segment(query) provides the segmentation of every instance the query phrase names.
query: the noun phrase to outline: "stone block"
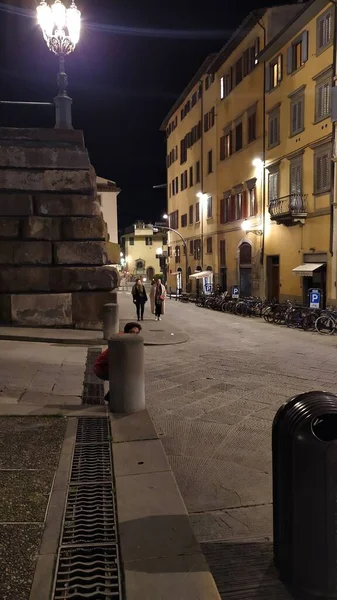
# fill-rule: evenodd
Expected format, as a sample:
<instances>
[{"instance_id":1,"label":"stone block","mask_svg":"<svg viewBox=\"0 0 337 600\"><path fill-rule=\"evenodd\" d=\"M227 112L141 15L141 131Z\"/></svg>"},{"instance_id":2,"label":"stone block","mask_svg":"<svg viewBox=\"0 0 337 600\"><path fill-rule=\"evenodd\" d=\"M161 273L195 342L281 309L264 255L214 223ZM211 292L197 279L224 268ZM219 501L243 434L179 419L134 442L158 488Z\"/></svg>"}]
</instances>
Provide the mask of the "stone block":
<instances>
[{"instance_id":1,"label":"stone block","mask_svg":"<svg viewBox=\"0 0 337 600\"><path fill-rule=\"evenodd\" d=\"M119 276L117 270L111 267L66 267L53 267L50 271L50 289L55 292L68 291L74 291L89 292L98 290L103 291L111 291L118 287L119 281Z\"/></svg>"},{"instance_id":2,"label":"stone block","mask_svg":"<svg viewBox=\"0 0 337 600\"><path fill-rule=\"evenodd\" d=\"M86 149L73 147L73 148L60 147L36 146L32 147L28 146L0 145L0 168L50 169L88 169L90 164L88 154Z\"/></svg>"},{"instance_id":3,"label":"stone block","mask_svg":"<svg viewBox=\"0 0 337 600\"><path fill-rule=\"evenodd\" d=\"M35 197L35 211L37 215L46 216L86 216L101 215L101 210L98 201L96 201L94 195L81 195L77 194L71 195L63 194L40 194Z\"/></svg>"},{"instance_id":4,"label":"stone block","mask_svg":"<svg viewBox=\"0 0 337 600\"><path fill-rule=\"evenodd\" d=\"M95 193L96 183L93 178L91 169L85 170L45 169L40 170L4 168L0 170L0 189L5 189L9 191L26 191L31 193L38 192L49 192L86 194Z\"/></svg>"},{"instance_id":5,"label":"stone block","mask_svg":"<svg viewBox=\"0 0 337 600\"><path fill-rule=\"evenodd\" d=\"M27 194L9 194L0 192L0 216L27 216L33 214L33 200L31 195Z\"/></svg>"},{"instance_id":6,"label":"stone block","mask_svg":"<svg viewBox=\"0 0 337 600\"><path fill-rule=\"evenodd\" d=\"M52 145L65 144L63 143L72 144L80 147L84 147L84 143L83 132L80 130L64 130L48 128L24 128L4 127L0 127L0 140L9 140L13 143L19 144L23 141L43 142L47 142Z\"/></svg>"},{"instance_id":7,"label":"stone block","mask_svg":"<svg viewBox=\"0 0 337 600\"><path fill-rule=\"evenodd\" d=\"M104 241L106 236L106 227L102 215L98 216L90 217L71 217L62 220L62 238L68 240L100 240Z\"/></svg>"},{"instance_id":8,"label":"stone block","mask_svg":"<svg viewBox=\"0 0 337 600\"><path fill-rule=\"evenodd\" d=\"M111 262L109 254L110 249L109 244L104 242L88 241L66 242L58 242L54 244L54 255L56 264L75 265L104 265Z\"/></svg>"},{"instance_id":9,"label":"stone block","mask_svg":"<svg viewBox=\"0 0 337 600\"><path fill-rule=\"evenodd\" d=\"M113 301L115 294L114 292L104 291L93 291L91 292L78 292L72 293L72 320L74 325L79 329L87 329L102 330L102 313L104 304L108 303Z\"/></svg>"},{"instance_id":10,"label":"stone block","mask_svg":"<svg viewBox=\"0 0 337 600\"><path fill-rule=\"evenodd\" d=\"M19 219L11 218L1 218L0 216L0 238L17 238L19 234Z\"/></svg>"},{"instance_id":11,"label":"stone block","mask_svg":"<svg viewBox=\"0 0 337 600\"><path fill-rule=\"evenodd\" d=\"M71 294L20 294L11 296L11 301L12 323L18 325L42 327L50 327L71 325L72 321L71 300Z\"/></svg>"},{"instance_id":12,"label":"stone block","mask_svg":"<svg viewBox=\"0 0 337 600\"><path fill-rule=\"evenodd\" d=\"M12 243L14 254L14 263L19 265L30 264L51 264L52 260L52 250L51 243L47 242L39 241L30 241L28 242L16 242Z\"/></svg>"},{"instance_id":13,"label":"stone block","mask_svg":"<svg viewBox=\"0 0 337 600\"><path fill-rule=\"evenodd\" d=\"M0 270L0 293L13 293L36 292L46 292L50 291L50 269L47 267L40 267L25 266L21 267L2 267Z\"/></svg>"},{"instance_id":14,"label":"stone block","mask_svg":"<svg viewBox=\"0 0 337 600\"><path fill-rule=\"evenodd\" d=\"M60 235L61 223L60 219L47 217L36 216L32 216L24 220L23 229L23 236L25 239L44 240L60 240ZM0 222L0 236L1 234L1 220Z\"/></svg>"}]
</instances>

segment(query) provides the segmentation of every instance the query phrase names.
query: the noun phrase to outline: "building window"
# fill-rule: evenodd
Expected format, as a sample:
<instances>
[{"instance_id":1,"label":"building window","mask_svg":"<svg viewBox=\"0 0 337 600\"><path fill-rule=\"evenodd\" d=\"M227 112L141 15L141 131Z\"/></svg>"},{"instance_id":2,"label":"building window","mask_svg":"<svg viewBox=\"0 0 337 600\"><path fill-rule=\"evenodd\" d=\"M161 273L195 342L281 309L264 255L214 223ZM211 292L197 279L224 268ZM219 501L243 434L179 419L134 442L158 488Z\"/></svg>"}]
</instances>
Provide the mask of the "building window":
<instances>
[{"instance_id":1,"label":"building window","mask_svg":"<svg viewBox=\"0 0 337 600\"><path fill-rule=\"evenodd\" d=\"M197 104L197 92L196 92L192 95L192 99L191 101L192 107L195 106L196 102Z\"/></svg>"},{"instance_id":2,"label":"building window","mask_svg":"<svg viewBox=\"0 0 337 600\"><path fill-rule=\"evenodd\" d=\"M199 261L200 260L201 248L201 243L200 239L196 239L198 240L194 240L194 259Z\"/></svg>"},{"instance_id":3,"label":"building window","mask_svg":"<svg viewBox=\"0 0 337 600\"><path fill-rule=\"evenodd\" d=\"M332 41L332 12L330 8L328 11L327 11L317 19L317 30L316 34L317 48L318 53L327 47Z\"/></svg>"},{"instance_id":4,"label":"building window","mask_svg":"<svg viewBox=\"0 0 337 600\"><path fill-rule=\"evenodd\" d=\"M200 204L198 201L196 204L195 217L195 219L196 223L200 221Z\"/></svg>"},{"instance_id":5,"label":"building window","mask_svg":"<svg viewBox=\"0 0 337 600\"><path fill-rule=\"evenodd\" d=\"M196 164L196 183L199 183L200 181L201 174L200 171L200 161L197 161Z\"/></svg>"},{"instance_id":6,"label":"building window","mask_svg":"<svg viewBox=\"0 0 337 600\"><path fill-rule=\"evenodd\" d=\"M224 206L224 222L226 223L231 222L236 220L236 200L235 195L230 195L225 197Z\"/></svg>"},{"instance_id":7,"label":"building window","mask_svg":"<svg viewBox=\"0 0 337 600\"><path fill-rule=\"evenodd\" d=\"M308 31L304 31L301 36L296 39L288 49L287 54L287 73L290 74L300 68L308 59Z\"/></svg>"},{"instance_id":8,"label":"building window","mask_svg":"<svg viewBox=\"0 0 337 600\"><path fill-rule=\"evenodd\" d=\"M172 255L172 247L170 246L168 246L168 257L171 257Z\"/></svg>"},{"instance_id":9,"label":"building window","mask_svg":"<svg viewBox=\"0 0 337 600\"><path fill-rule=\"evenodd\" d=\"M229 128L227 128L224 133L224 134L220 139L220 160L224 160L228 158L232 155L232 130Z\"/></svg>"},{"instance_id":10,"label":"building window","mask_svg":"<svg viewBox=\"0 0 337 600\"><path fill-rule=\"evenodd\" d=\"M177 210L169 214L169 226L174 229L178 229L179 225L179 211Z\"/></svg>"},{"instance_id":11,"label":"building window","mask_svg":"<svg viewBox=\"0 0 337 600\"><path fill-rule=\"evenodd\" d=\"M251 142L256 140L256 111L255 111L250 114L248 114L248 143L252 143Z\"/></svg>"},{"instance_id":12,"label":"building window","mask_svg":"<svg viewBox=\"0 0 337 600\"><path fill-rule=\"evenodd\" d=\"M322 120L330 116L331 110L331 93L332 77L331 72L323 78L319 78L316 83L315 98L315 120L318 121Z\"/></svg>"},{"instance_id":13,"label":"building window","mask_svg":"<svg viewBox=\"0 0 337 600\"><path fill-rule=\"evenodd\" d=\"M256 195L256 187L254 186L248 190L249 208L249 216L256 216L258 212L257 202Z\"/></svg>"},{"instance_id":14,"label":"building window","mask_svg":"<svg viewBox=\"0 0 337 600\"><path fill-rule=\"evenodd\" d=\"M242 121L235 126L235 151L238 151L242 149L243 145L243 128Z\"/></svg>"},{"instance_id":15,"label":"building window","mask_svg":"<svg viewBox=\"0 0 337 600\"><path fill-rule=\"evenodd\" d=\"M290 136L300 133L304 130L304 90L302 90L292 94L290 101Z\"/></svg>"},{"instance_id":16,"label":"building window","mask_svg":"<svg viewBox=\"0 0 337 600\"><path fill-rule=\"evenodd\" d=\"M291 202L294 201L294 202L302 196L302 155L293 159L290 163L290 188Z\"/></svg>"},{"instance_id":17,"label":"building window","mask_svg":"<svg viewBox=\"0 0 337 600\"><path fill-rule=\"evenodd\" d=\"M193 185L193 166L190 166L189 171L189 186L192 187Z\"/></svg>"},{"instance_id":18,"label":"building window","mask_svg":"<svg viewBox=\"0 0 337 600\"><path fill-rule=\"evenodd\" d=\"M212 208L212 196L208 196L207 201L207 208L206 212L207 216L207 219L209 219L213 217Z\"/></svg>"},{"instance_id":19,"label":"building window","mask_svg":"<svg viewBox=\"0 0 337 600\"><path fill-rule=\"evenodd\" d=\"M316 194L325 193L331 190L331 148L328 146L326 146L316 149L314 156L314 193Z\"/></svg>"},{"instance_id":20,"label":"building window","mask_svg":"<svg viewBox=\"0 0 337 600\"><path fill-rule=\"evenodd\" d=\"M189 223L190 225L193 224L193 205L190 205L189 208Z\"/></svg>"},{"instance_id":21,"label":"building window","mask_svg":"<svg viewBox=\"0 0 337 600\"><path fill-rule=\"evenodd\" d=\"M235 194L236 215L236 217L237 220L244 218L242 212L242 196L243 196L242 192L239 192Z\"/></svg>"},{"instance_id":22,"label":"building window","mask_svg":"<svg viewBox=\"0 0 337 600\"><path fill-rule=\"evenodd\" d=\"M273 60L267 67L266 76L266 91L269 91L277 87L280 83L282 79L282 72L283 68L282 63L282 56L281 54Z\"/></svg>"},{"instance_id":23,"label":"building window","mask_svg":"<svg viewBox=\"0 0 337 600\"><path fill-rule=\"evenodd\" d=\"M134 245L134 239L135 238L131 237L129 239L129 245L132 246Z\"/></svg>"},{"instance_id":24,"label":"building window","mask_svg":"<svg viewBox=\"0 0 337 600\"><path fill-rule=\"evenodd\" d=\"M213 168L212 151L213 150L208 151L208 159L207 163L208 167L208 174L212 173L213 172Z\"/></svg>"},{"instance_id":25,"label":"building window","mask_svg":"<svg viewBox=\"0 0 337 600\"><path fill-rule=\"evenodd\" d=\"M175 263L180 263L180 247L178 244L175 248Z\"/></svg>"},{"instance_id":26,"label":"building window","mask_svg":"<svg viewBox=\"0 0 337 600\"><path fill-rule=\"evenodd\" d=\"M279 128L280 116L280 112L279 107L270 112L268 116L268 147L270 148L280 143Z\"/></svg>"},{"instance_id":27,"label":"building window","mask_svg":"<svg viewBox=\"0 0 337 600\"><path fill-rule=\"evenodd\" d=\"M186 213L181 216L181 226L182 228L187 227L187 213Z\"/></svg>"},{"instance_id":28,"label":"building window","mask_svg":"<svg viewBox=\"0 0 337 600\"><path fill-rule=\"evenodd\" d=\"M276 171L274 172L270 172L268 175L268 204L271 205L276 202L279 198L279 173L280 172Z\"/></svg>"},{"instance_id":29,"label":"building window","mask_svg":"<svg viewBox=\"0 0 337 600\"><path fill-rule=\"evenodd\" d=\"M189 243L189 254L192 255L194 254L194 242L192 239Z\"/></svg>"},{"instance_id":30,"label":"building window","mask_svg":"<svg viewBox=\"0 0 337 600\"><path fill-rule=\"evenodd\" d=\"M220 82L220 98L223 99L227 97L231 91L233 86L232 87L233 75L233 68L231 68L228 73L221 77Z\"/></svg>"},{"instance_id":31,"label":"building window","mask_svg":"<svg viewBox=\"0 0 337 600\"><path fill-rule=\"evenodd\" d=\"M153 238L151 237L146 237L145 240L145 244L148 246L152 246L153 240Z\"/></svg>"},{"instance_id":32,"label":"building window","mask_svg":"<svg viewBox=\"0 0 337 600\"><path fill-rule=\"evenodd\" d=\"M235 85L237 85L242 81L243 77L243 60L242 55L237 62L235 64Z\"/></svg>"},{"instance_id":33,"label":"building window","mask_svg":"<svg viewBox=\"0 0 337 600\"><path fill-rule=\"evenodd\" d=\"M206 240L206 252L208 253L212 253L212 237L208 237Z\"/></svg>"}]
</instances>

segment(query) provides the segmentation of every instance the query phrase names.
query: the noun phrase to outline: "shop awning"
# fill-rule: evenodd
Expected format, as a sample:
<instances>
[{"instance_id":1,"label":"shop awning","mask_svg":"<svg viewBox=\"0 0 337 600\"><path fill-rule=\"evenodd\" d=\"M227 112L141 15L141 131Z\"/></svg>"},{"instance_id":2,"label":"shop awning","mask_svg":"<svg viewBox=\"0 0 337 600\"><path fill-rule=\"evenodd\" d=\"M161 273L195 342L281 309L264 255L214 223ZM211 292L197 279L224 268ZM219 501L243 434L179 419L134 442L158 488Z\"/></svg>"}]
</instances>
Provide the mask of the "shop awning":
<instances>
[{"instance_id":1,"label":"shop awning","mask_svg":"<svg viewBox=\"0 0 337 600\"><path fill-rule=\"evenodd\" d=\"M314 274L312 273L321 267L326 263L305 263L301 265L300 265L292 270L296 275L309 277L313 275Z\"/></svg>"},{"instance_id":2,"label":"shop awning","mask_svg":"<svg viewBox=\"0 0 337 600\"><path fill-rule=\"evenodd\" d=\"M202 271L191 274L189 277L189 279L200 279L213 276L213 271Z\"/></svg>"}]
</instances>

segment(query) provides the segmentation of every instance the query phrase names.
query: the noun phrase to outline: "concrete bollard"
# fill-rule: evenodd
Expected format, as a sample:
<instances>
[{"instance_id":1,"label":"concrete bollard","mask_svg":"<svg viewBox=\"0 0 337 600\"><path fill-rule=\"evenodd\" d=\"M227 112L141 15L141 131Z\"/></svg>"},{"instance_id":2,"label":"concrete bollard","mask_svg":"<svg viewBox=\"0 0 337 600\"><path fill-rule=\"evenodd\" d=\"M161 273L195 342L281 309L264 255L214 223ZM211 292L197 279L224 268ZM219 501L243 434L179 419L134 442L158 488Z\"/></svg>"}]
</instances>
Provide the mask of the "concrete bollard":
<instances>
[{"instance_id":1,"label":"concrete bollard","mask_svg":"<svg viewBox=\"0 0 337 600\"><path fill-rule=\"evenodd\" d=\"M124 335L114 335L109 340L109 402L110 410L114 413L121 413L128 414L144 410L145 408L145 387L144 364L144 344L143 339L140 335L126 334Z\"/></svg>"},{"instance_id":2,"label":"concrete bollard","mask_svg":"<svg viewBox=\"0 0 337 600\"><path fill-rule=\"evenodd\" d=\"M117 334L119 331L119 309L118 304L112 303L108 303L103 306L103 337L106 341L113 335Z\"/></svg>"}]
</instances>

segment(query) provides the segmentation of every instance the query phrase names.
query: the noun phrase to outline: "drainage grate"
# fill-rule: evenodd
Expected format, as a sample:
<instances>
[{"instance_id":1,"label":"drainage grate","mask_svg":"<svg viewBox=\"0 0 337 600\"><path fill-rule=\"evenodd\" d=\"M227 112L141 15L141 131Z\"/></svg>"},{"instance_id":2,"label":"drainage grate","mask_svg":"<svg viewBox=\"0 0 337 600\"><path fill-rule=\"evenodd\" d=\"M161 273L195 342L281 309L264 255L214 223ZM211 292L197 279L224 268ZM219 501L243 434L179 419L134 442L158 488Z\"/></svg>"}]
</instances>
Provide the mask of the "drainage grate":
<instances>
[{"instance_id":1,"label":"drainage grate","mask_svg":"<svg viewBox=\"0 0 337 600\"><path fill-rule=\"evenodd\" d=\"M97 358L100 354L102 350L101 348L89 348L87 354L87 358L85 372L82 395L82 404L87 405L104 405L104 383L94 374L93 369L94 364Z\"/></svg>"},{"instance_id":2,"label":"drainage grate","mask_svg":"<svg viewBox=\"0 0 337 600\"><path fill-rule=\"evenodd\" d=\"M116 523L115 500L113 486L113 465L109 440L111 439L109 419L105 417L79 417L77 423L77 429L70 482L68 492L54 585L53 600L82 600L87 597L96 600L122 600L121 579L121 569L118 553Z\"/></svg>"},{"instance_id":3,"label":"drainage grate","mask_svg":"<svg viewBox=\"0 0 337 600\"><path fill-rule=\"evenodd\" d=\"M89 482L104 482L112 479L112 463L110 453L110 444L94 444L84 445L75 446L71 476L71 484L79 482L82 484Z\"/></svg>"},{"instance_id":4,"label":"drainage grate","mask_svg":"<svg viewBox=\"0 0 337 600\"><path fill-rule=\"evenodd\" d=\"M110 436L108 420L107 418L97 417L90 418L86 417L80 417L78 420L77 432L75 445L84 444L97 444L106 442L110 440Z\"/></svg>"},{"instance_id":5,"label":"drainage grate","mask_svg":"<svg viewBox=\"0 0 337 600\"><path fill-rule=\"evenodd\" d=\"M54 594L54 600L82 600L85 598L91 598L94 600L101 600L120 599L122 598L119 574L119 567L118 550L116 545L107 547L93 547L83 548L61 549L58 562L58 568L57 579Z\"/></svg>"},{"instance_id":6,"label":"drainage grate","mask_svg":"<svg viewBox=\"0 0 337 600\"><path fill-rule=\"evenodd\" d=\"M110 485L101 486L91 485L89 486L69 487L64 523L64 528L62 541L62 545L73 545L102 544L116 542L115 508L113 492Z\"/></svg>"}]
</instances>

